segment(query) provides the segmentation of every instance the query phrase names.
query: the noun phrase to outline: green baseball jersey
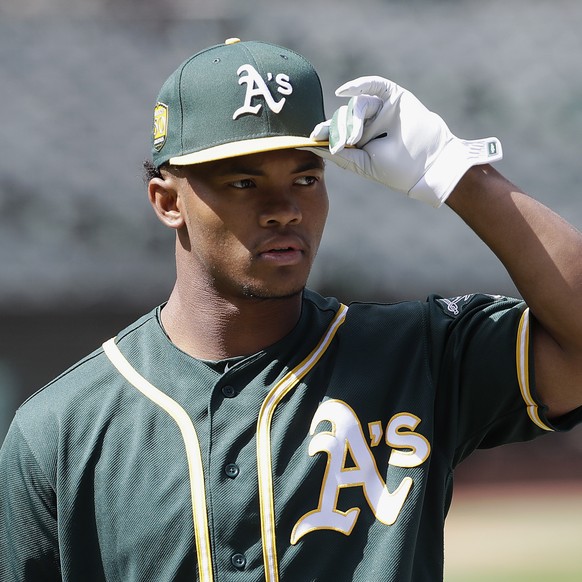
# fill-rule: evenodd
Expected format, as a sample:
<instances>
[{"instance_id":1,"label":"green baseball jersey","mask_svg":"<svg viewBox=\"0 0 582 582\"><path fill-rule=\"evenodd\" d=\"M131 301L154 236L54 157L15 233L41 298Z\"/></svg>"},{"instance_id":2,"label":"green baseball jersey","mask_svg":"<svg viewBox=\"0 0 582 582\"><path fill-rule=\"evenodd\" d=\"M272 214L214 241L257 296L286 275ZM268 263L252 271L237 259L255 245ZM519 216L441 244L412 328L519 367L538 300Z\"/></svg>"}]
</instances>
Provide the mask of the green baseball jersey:
<instances>
[{"instance_id":1,"label":"green baseball jersey","mask_svg":"<svg viewBox=\"0 0 582 582\"><path fill-rule=\"evenodd\" d=\"M393 304L341 304L306 290L300 322L288 336L259 354L212 363L191 358L171 343L160 324L160 308L143 317L30 398L18 410L0 453L0 580L221 581L433 581L443 577L443 523L451 500L454 467L476 448L529 439L553 430L570 428L582 418L579 410L552 426L535 396L529 337L529 310L518 300L480 295Z\"/></svg>"}]
</instances>

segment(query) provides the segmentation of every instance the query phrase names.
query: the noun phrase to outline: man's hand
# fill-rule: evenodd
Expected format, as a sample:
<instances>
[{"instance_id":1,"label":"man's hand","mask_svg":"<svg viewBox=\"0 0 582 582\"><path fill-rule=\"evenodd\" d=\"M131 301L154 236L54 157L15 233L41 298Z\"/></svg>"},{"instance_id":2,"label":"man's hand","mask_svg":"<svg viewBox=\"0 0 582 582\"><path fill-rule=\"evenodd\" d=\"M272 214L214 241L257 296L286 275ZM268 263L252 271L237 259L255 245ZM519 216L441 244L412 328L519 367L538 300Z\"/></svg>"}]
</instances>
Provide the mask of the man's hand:
<instances>
[{"instance_id":1,"label":"man's hand","mask_svg":"<svg viewBox=\"0 0 582 582\"><path fill-rule=\"evenodd\" d=\"M357 78L343 85L335 91L338 96L351 97L347 105L340 107L331 118L315 127L310 137L318 141L329 140L329 148L309 148L314 152L340 166L436 207L442 205L458 182L470 167L500 160L502 156L501 144L497 138L468 141L455 137L441 118L426 108L413 94L389 80L375 76Z\"/></svg>"}]
</instances>

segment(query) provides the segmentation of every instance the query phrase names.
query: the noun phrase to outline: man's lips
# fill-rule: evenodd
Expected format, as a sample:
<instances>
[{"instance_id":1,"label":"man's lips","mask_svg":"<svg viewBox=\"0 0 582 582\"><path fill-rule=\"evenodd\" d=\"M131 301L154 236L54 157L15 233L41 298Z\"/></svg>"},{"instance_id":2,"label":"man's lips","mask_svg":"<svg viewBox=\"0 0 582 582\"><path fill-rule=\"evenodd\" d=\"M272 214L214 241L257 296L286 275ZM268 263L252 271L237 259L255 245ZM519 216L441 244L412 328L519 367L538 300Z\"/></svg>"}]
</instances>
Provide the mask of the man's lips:
<instances>
[{"instance_id":1,"label":"man's lips","mask_svg":"<svg viewBox=\"0 0 582 582\"><path fill-rule=\"evenodd\" d=\"M276 237L263 242L259 245L257 254L258 258L280 265L295 264L301 260L306 250L306 246L302 239L293 235L292 237Z\"/></svg>"},{"instance_id":2,"label":"man's lips","mask_svg":"<svg viewBox=\"0 0 582 582\"><path fill-rule=\"evenodd\" d=\"M272 237L264 241L257 245L257 253L258 255L266 253L281 251L297 251L304 252L307 246L301 237L294 235L292 236L282 236Z\"/></svg>"}]
</instances>

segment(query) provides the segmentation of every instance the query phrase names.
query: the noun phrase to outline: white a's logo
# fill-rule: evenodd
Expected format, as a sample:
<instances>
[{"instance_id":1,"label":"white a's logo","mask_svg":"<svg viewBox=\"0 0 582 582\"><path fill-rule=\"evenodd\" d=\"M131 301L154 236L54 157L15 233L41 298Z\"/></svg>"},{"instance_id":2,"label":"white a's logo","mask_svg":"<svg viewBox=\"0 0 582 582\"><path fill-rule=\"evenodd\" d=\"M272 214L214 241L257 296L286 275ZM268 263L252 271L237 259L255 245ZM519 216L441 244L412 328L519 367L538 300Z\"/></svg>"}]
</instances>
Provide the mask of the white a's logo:
<instances>
[{"instance_id":1,"label":"white a's logo","mask_svg":"<svg viewBox=\"0 0 582 582\"><path fill-rule=\"evenodd\" d=\"M280 113L286 101L284 96L278 101L275 100L264 80L252 65L246 64L240 67L237 72L239 76L239 84L247 84L244 105L235 111L233 115L233 120L246 113L256 115L262 109L262 103L251 104L254 97L262 97L269 108L275 113ZM287 74L280 73L274 78L278 86L277 91L283 95L289 95L294 91ZM268 73L267 77L267 81L271 81L273 77L272 73ZM247 75L241 76L244 72Z\"/></svg>"},{"instance_id":2,"label":"white a's logo","mask_svg":"<svg viewBox=\"0 0 582 582\"><path fill-rule=\"evenodd\" d=\"M353 409L341 400L327 400L320 405L312 421L310 432L312 436L308 451L311 456L321 452L328 454L327 465L322 483L318 506L301 517L294 526L290 542L295 545L301 537L313 531L325 529L337 531L350 536L360 513L360 507L354 507L342 512L337 506L341 490L348 488L361 488L365 499L377 519L385 525L395 524L413 485L411 477L404 477L394 492L389 490L379 472L373 455L368 445L361 425ZM389 465L408 468L419 466L429 458L431 448L427 438L413 431L420 422L419 418L407 413L401 413L393 416L386 427L385 442L392 450L389 460ZM369 424L372 447L378 446L382 439L382 428L379 422ZM331 423L331 430L316 433L317 426L324 421Z\"/></svg>"}]
</instances>

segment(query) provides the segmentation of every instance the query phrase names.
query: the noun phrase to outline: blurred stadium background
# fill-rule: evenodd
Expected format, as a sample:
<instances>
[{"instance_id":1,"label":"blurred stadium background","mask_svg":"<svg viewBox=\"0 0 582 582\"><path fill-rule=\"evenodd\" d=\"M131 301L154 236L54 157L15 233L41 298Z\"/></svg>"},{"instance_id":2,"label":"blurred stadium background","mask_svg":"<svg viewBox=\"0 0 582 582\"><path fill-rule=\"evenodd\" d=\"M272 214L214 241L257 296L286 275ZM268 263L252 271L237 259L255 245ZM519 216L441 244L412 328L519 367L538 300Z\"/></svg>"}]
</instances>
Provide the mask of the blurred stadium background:
<instances>
[{"instance_id":1,"label":"blurred stadium background","mask_svg":"<svg viewBox=\"0 0 582 582\"><path fill-rule=\"evenodd\" d=\"M0 441L16 408L27 396L143 312L166 299L173 280L173 240L152 215L141 179L141 162L148 157L152 108L160 85L178 64L194 52L233 36L271 41L297 49L314 63L322 78L330 113L340 102L332 93L344 80L364 74L382 74L413 90L426 105L442 114L455 134L469 139L496 134L504 144L505 160L497 165L508 177L581 228L582 206L580 199L582 110L582 6L578 0L489 0L400 0L321 1L209 0L4 0L0 6L0 67L2 122L0 166ZM513 284L487 248L450 211L430 209L330 167L328 181L332 206L328 227L310 286L346 301L353 299L395 300L426 297L432 291L452 297L474 291L516 295ZM563 482L579 490L582 479L582 431L551 436L538 441L475 454L458 472L458 485Z\"/></svg>"}]
</instances>

